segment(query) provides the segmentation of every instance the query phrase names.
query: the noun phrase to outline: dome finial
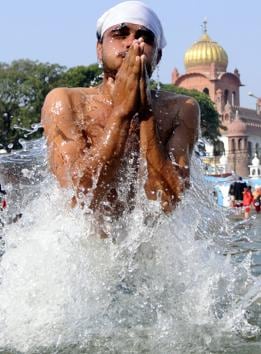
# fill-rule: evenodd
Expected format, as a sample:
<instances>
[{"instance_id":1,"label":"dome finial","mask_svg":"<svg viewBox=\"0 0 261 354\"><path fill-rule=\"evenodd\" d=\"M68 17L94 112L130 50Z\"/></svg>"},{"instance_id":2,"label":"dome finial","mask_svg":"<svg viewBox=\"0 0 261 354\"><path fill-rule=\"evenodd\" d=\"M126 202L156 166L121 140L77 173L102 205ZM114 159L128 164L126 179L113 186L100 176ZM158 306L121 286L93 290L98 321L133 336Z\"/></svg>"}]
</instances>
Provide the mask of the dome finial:
<instances>
[{"instance_id":1,"label":"dome finial","mask_svg":"<svg viewBox=\"0 0 261 354\"><path fill-rule=\"evenodd\" d=\"M207 32L207 18L204 18L204 20L201 24L201 28L203 33L197 42L194 43L191 48L186 51L184 60L187 74L189 72L195 72L195 70L206 70L210 71L210 66L214 63L217 72L226 72L228 62L228 58L227 54L223 48L216 42L212 40L209 36Z\"/></svg>"},{"instance_id":2,"label":"dome finial","mask_svg":"<svg viewBox=\"0 0 261 354\"><path fill-rule=\"evenodd\" d=\"M207 17L205 17L201 26L203 33L203 34L207 33Z\"/></svg>"}]
</instances>

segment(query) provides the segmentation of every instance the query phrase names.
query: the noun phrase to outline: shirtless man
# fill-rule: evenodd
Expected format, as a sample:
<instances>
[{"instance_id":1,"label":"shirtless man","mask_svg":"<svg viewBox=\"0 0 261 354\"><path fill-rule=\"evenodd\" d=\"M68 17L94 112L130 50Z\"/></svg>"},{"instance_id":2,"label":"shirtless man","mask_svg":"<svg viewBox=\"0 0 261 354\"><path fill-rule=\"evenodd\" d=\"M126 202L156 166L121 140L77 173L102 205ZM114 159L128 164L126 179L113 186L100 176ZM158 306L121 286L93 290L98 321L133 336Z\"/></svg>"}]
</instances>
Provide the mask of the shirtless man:
<instances>
[{"instance_id":1,"label":"shirtless man","mask_svg":"<svg viewBox=\"0 0 261 354\"><path fill-rule=\"evenodd\" d=\"M42 122L47 140L50 167L62 187L72 187L75 192L74 203L83 203L84 198L89 197L89 207L94 210L102 211L109 208L110 215L118 215L129 206L135 204L135 180L146 176L144 187L148 200L160 200L163 211L167 213L172 211L188 183L189 175L189 164L194 145L198 138L199 124L199 106L192 98L167 92L156 93L149 90L149 80L155 67L160 60L165 41L161 24L156 14L140 1L128 1L119 4L107 11L97 22L97 58L103 64L104 76L101 86L86 88L58 88L51 91L46 98L42 111ZM120 181L127 180L129 163L134 167L133 182L127 182L128 196L128 203L124 205L119 199L118 186ZM141 168L145 161L145 172Z\"/></svg>"}]
</instances>

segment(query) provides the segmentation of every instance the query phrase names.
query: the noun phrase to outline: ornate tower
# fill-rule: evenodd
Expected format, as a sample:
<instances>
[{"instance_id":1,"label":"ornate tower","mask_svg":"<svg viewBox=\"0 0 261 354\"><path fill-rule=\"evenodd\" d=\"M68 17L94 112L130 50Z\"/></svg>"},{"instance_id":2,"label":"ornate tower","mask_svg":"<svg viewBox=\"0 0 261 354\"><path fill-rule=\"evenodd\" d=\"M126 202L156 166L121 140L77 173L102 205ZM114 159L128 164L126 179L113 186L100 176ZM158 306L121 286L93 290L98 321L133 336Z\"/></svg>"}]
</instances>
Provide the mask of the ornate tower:
<instances>
[{"instance_id":1,"label":"ornate tower","mask_svg":"<svg viewBox=\"0 0 261 354\"><path fill-rule=\"evenodd\" d=\"M211 39L207 32L207 21L203 21L203 32L199 40L192 45L186 52L184 58L185 74L181 75L176 68L172 74L172 83L177 86L189 89L195 89L208 95L213 102L219 114L220 120L225 129L221 131L221 136L220 140L228 162L228 169L242 176L248 176L248 137L246 123L246 118L241 119L240 100L240 86L242 86L238 69L235 69L233 73L227 72L228 60L228 56L225 50L216 42Z\"/></svg>"},{"instance_id":2,"label":"ornate tower","mask_svg":"<svg viewBox=\"0 0 261 354\"><path fill-rule=\"evenodd\" d=\"M183 87L189 89L196 89L209 95L211 99L215 104L220 115L222 115L226 104L228 103L232 106L239 106L240 104L239 89L241 85L239 72L236 68L233 73L227 72L228 58L226 51L216 42L211 39L207 32L207 22L206 19L203 23L203 33L199 40L192 45L186 52L184 58L184 63L186 71L185 75L179 75L177 70L175 67L172 74L172 83L177 86Z\"/></svg>"},{"instance_id":3,"label":"ornate tower","mask_svg":"<svg viewBox=\"0 0 261 354\"><path fill-rule=\"evenodd\" d=\"M236 172L239 175L245 177L249 175L248 168L248 138L247 133L246 124L241 121L238 114L237 110L235 118L230 125L227 133L228 143L228 151L227 156L229 169Z\"/></svg>"}]
</instances>

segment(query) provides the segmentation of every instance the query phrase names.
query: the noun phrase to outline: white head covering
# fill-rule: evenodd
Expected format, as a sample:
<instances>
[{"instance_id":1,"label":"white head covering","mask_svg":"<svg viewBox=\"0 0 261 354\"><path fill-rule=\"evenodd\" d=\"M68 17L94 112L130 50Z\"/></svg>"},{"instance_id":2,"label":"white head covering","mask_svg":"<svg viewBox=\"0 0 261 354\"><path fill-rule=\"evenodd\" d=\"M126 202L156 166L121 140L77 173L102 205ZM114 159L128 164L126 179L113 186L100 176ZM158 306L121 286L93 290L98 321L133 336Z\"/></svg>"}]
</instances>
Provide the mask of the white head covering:
<instances>
[{"instance_id":1,"label":"white head covering","mask_svg":"<svg viewBox=\"0 0 261 354\"><path fill-rule=\"evenodd\" d=\"M140 1L126 1L122 2L106 11L97 21L97 36L101 38L106 30L111 27L118 24L125 23L131 23L141 25L147 28L153 32L157 41L159 49L163 49L166 45L166 41L164 35L162 26L160 21L158 17L153 10L150 9L147 5Z\"/></svg>"}]
</instances>

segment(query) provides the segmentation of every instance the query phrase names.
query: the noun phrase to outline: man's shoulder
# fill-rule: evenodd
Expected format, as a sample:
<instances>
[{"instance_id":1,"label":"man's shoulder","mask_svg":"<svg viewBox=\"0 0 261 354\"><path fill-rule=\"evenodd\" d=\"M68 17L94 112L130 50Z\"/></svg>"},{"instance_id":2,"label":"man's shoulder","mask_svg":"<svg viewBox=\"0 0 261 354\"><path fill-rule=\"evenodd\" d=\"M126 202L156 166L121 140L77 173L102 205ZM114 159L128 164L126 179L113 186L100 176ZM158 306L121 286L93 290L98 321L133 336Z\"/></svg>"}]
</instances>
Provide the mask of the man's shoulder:
<instances>
[{"instance_id":1,"label":"man's shoulder","mask_svg":"<svg viewBox=\"0 0 261 354\"><path fill-rule=\"evenodd\" d=\"M80 87L71 88L65 87L59 87L51 90L46 97L47 100L56 100L54 101L61 100L68 100L68 99L73 102L75 100L76 100L84 94L84 95L95 94L93 93L97 91L97 88L91 87L90 88Z\"/></svg>"},{"instance_id":2,"label":"man's shoulder","mask_svg":"<svg viewBox=\"0 0 261 354\"><path fill-rule=\"evenodd\" d=\"M159 100L162 103L171 102L174 104L184 107L189 106L187 107L192 107L197 111L199 111L199 107L198 103L193 97L182 94L178 94L172 91L169 91L161 90L157 93L156 91L152 91L152 96L153 96L155 100Z\"/></svg>"},{"instance_id":3,"label":"man's shoulder","mask_svg":"<svg viewBox=\"0 0 261 354\"><path fill-rule=\"evenodd\" d=\"M198 127L200 118L200 108L198 102L192 97L185 95L169 91L160 91L160 93L156 96L155 100L159 99L159 105L162 107L168 107L169 110L173 110L174 113L178 113L180 120L184 122L189 128L194 128Z\"/></svg>"}]
</instances>

